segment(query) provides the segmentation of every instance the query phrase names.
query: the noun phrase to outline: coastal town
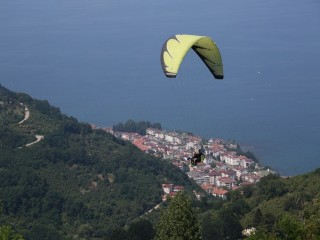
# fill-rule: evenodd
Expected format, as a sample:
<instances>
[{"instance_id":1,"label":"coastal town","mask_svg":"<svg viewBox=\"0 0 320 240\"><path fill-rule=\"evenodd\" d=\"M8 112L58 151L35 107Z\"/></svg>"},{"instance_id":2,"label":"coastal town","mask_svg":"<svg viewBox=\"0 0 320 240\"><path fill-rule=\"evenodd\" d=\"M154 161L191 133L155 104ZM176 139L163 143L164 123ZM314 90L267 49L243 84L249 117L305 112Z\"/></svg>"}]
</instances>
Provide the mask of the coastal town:
<instances>
[{"instance_id":1,"label":"coastal town","mask_svg":"<svg viewBox=\"0 0 320 240\"><path fill-rule=\"evenodd\" d=\"M169 160L174 165L187 174L189 178L193 179L199 186L209 194L226 200L228 191L237 189L242 186L254 184L258 182L262 177L275 172L270 169L262 167L258 162L244 155L239 146L235 141L228 141L214 138L206 140L198 136L181 132L169 131L152 128L148 128L145 135L141 135L137 133L121 132L116 132L111 128L102 128L106 131L121 139L129 141L143 151L154 156ZM162 187L164 191L164 199L168 195L173 195L182 189L182 186L176 186L170 183L165 183ZM205 156L204 160L195 166L190 164L190 159L200 148Z\"/></svg>"}]
</instances>

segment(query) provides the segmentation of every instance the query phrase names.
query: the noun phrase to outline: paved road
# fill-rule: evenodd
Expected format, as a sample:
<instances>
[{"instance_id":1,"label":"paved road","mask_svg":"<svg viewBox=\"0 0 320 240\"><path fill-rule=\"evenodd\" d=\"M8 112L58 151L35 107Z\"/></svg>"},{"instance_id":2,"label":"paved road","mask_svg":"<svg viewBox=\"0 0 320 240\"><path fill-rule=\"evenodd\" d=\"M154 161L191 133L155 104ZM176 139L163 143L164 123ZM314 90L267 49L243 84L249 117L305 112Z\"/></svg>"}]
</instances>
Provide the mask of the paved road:
<instances>
[{"instance_id":1,"label":"paved road","mask_svg":"<svg viewBox=\"0 0 320 240\"><path fill-rule=\"evenodd\" d=\"M21 124L27 120L30 116L30 113L28 108L27 107L26 105L25 107L25 115L24 119L19 122L19 124Z\"/></svg>"},{"instance_id":2,"label":"paved road","mask_svg":"<svg viewBox=\"0 0 320 240\"><path fill-rule=\"evenodd\" d=\"M29 143L24 146L29 147L36 143L42 141L40 140L44 139L44 136L42 135L35 135L36 139L36 141ZM25 106L25 115L24 119L19 122L20 125L24 122L29 119L30 115L30 112L27 106Z\"/></svg>"},{"instance_id":3,"label":"paved road","mask_svg":"<svg viewBox=\"0 0 320 240\"><path fill-rule=\"evenodd\" d=\"M36 139L36 141L29 143L24 146L29 147L38 142L42 140L43 138L44 140L44 136L42 135L35 135Z\"/></svg>"}]
</instances>

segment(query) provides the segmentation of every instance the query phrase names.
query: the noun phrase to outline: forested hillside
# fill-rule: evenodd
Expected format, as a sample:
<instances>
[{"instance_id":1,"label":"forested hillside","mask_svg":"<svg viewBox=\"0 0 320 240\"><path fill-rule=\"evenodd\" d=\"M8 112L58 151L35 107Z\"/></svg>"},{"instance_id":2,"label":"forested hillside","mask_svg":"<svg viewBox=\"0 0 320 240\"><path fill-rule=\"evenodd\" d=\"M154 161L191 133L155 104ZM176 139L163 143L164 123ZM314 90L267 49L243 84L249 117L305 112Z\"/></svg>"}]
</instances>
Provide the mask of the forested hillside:
<instances>
[{"instance_id":1,"label":"forested hillside","mask_svg":"<svg viewBox=\"0 0 320 240\"><path fill-rule=\"evenodd\" d=\"M206 195L195 201L193 190L200 191L199 187L189 180L185 174L168 162L145 154L130 143L116 138L112 135L101 130L93 130L89 124L79 122L74 118L61 113L59 109L42 100L36 100L25 94L11 92L0 85L0 234L10 230L13 235L17 233L30 240L45 239L113 239L169 239L168 236L188 236L192 239L236 239L247 238L241 232L245 229L251 229L254 233L248 239L319 239L320 235L320 168L308 174L287 178L274 175L269 175L256 184L238 189L230 192L225 202ZM162 202L161 198L163 191L161 187L162 183L171 183L185 186L186 191L172 205ZM198 225L191 231L182 231L180 226L189 226ZM147 213L160 203L161 215L158 210ZM184 196L190 198L185 201Z\"/></svg>"},{"instance_id":2,"label":"forested hillside","mask_svg":"<svg viewBox=\"0 0 320 240\"><path fill-rule=\"evenodd\" d=\"M144 154L130 143L120 140L101 130L92 130L89 124L79 122L74 118L61 114L59 109L51 106L47 101L33 99L26 94L14 93L0 86L0 198L2 209L1 220L0 224L10 225L27 239L69 239L73 238L104 239L110 234L112 229L123 227L161 202L162 189L161 184L168 182L184 186L190 190L198 188L180 170L167 162ZM43 137L37 143L31 144L36 141L36 135ZM28 109L28 119L24 120Z\"/></svg>"},{"instance_id":3,"label":"forested hillside","mask_svg":"<svg viewBox=\"0 0 320 240\"><path fill-rule=\"evenodd\" d=\"M288 178L284 178L274 175L269 175L263 178L257 184L241 188L230 193L228 199L221 208L213 210L209 210L202 214L202 235L203 239L233 239L246 238L242 231L247 228L255 234L248 235L249 239L255 240L286 239L298 240L299 239L319 239L320 235L320 228L318 227L320 223L320 168L313 172L299 176Z\"/></svg>"},{"instance_id":4,"label":"forested hillside","mask_svg":"<svg viewBox=\"0 0 320 240\"><path fill-rule=\"evenodd\" d=\"M283 178L271 175L264 178L256 185L243 189L243 197L251 210L241 218L242 227L246 228L255 227L258 234L253 239L320 239L320 230L319 226L320 222L320 169L316 169L314 172L289 178Z\"/></svg>"}]
</instances>

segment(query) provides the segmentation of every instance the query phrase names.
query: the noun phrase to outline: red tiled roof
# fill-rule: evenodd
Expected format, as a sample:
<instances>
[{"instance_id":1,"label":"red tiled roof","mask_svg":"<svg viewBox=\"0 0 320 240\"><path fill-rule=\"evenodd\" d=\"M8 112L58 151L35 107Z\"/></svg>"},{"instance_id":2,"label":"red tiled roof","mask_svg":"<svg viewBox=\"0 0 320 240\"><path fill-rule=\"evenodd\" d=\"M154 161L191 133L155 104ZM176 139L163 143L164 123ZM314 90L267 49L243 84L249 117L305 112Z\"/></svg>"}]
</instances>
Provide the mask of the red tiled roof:
<instances>
[{"instance_id":1,"label":"red tiled roof","mask_svg":"<svg viewBox=\"0 0 320 240\"><path fill-rule=\"evenodd\" d=\"M222 177L218 179L219 181L227 184L235 182L235 180L231 178L226 177Z\"/></svg>"},{"instance_id":2,"label":"red tiled roof","mask_svg":"<svg viewBox=\"0 0 320 240\"><path fill-rule=\"evenodd\" d=\"M224 195L229 191L220 188L214 188L212 192L214 194L220 195Z\"/></svg>"},{"instance_id":3,"label":"red tiled roof","mask_svg":"<svg viewBox=\"0 0 320 240\"><path fill-rule=\"evenodd\" d=\"M142 143L144 143L144 140L142 139L135 139L133 142L133 144L143 151L145 151L149 149L151 147L146 146Z\"/></svg>"},{"instance_id":4,"label":"red tiled roof","mask_svg":"<svg viewBox=\"0 0 320 240\"><path fill-rule=\"evenodd\" d=\"M184 186L175 186L174 189L174 191L179 191L184 190Z\"/></svg>"},{"instance_id":5,"label":"red tiled roof","mask_svg":"<svg viewBox=\"0 0 320 240\"><path fill-rule=\"evenodd\" d=\"M169 188L173 186L173 184L162 184L162 187L165 188Z\"/></svg>"},{"instance_id":6,"label":"red tiled roof","mask_svg":"<svg viewBox=\"0 0 320 240\"><path fill-rule=\"evenodd\" d=\"M208 190L213 188L213 186L211 185L201 185L201 188L204 190Z\"/></svg>"},{"instance_id":7,"label":"red tiled roof","mask_svg":"<svg viewBox=\"0 0 320 240\"><path fill-rule=\"evenodd\" d=\"M232 186L232 190L236 190L239 189L239 186Z\"/></svg>"},{"instance_id":8,"label":"red tiled roof","mask_svg":"<svg viewBox=\"0 0 320 240\"><path fill-rule=\"evenodd\" d=\"M220 172L228 175L235 175L236 173L234 170L230 169L226 170L223 170Z\"/></svg>"},{"instance_id":9,"label":"red tiled roof","mask_svg":"<svg viewBox=\"0 0 320 240\"><path fill-rule=\"evenodd\" d=\"M210 176L221 176L221 173L216 171L213 171L208 174Z\"/></svg>"},{"instance_id":10,"label":"red tiled roof","mask_svg":"<svg viewBox=\"0 0 320 240\"><path fill-rule=\"evenodd\" d=\"M178 193L175 192L171 192L168 194L172 197Z\"/></svg>"}]
</instances>

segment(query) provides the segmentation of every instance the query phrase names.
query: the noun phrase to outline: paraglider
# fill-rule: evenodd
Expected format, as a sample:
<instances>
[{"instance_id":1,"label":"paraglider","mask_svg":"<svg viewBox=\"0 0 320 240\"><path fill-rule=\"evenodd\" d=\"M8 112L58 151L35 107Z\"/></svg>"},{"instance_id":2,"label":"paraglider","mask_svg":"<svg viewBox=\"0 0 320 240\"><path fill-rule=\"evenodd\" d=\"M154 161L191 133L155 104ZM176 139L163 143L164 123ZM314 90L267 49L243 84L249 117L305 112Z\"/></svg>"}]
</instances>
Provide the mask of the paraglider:
<instances>
[{"instance_id":1,"label":"paraglider","mask_svg":"<svg viewBox=\"0 0 320 240\"><path fill-rule=\"evenodd\" d=\"M190 157L191 163L192 166L197 166L197 163L203 162L205 158L205 155L203 154L201 148L200 150L199 148L198 153L194 153L193 157L191 159Z\"/></svg>"},{"instance_id":2,"label":"paraglider","mask_svg":"<svg viewBox=\"0 0 320 240\"><path fill-rule=\"evenodd\" d=\"M221 56L218 48L214 41L209 37L205 36L189 35L183 34L179 34L169 38L164 44L161 51L161 60L162 68L166 76L172 78L176 77L180 66L184 58L188 51L192 48L197 54L207 67L216 79L223 79L223 66Z\"/></svg>"}]
</instances>

